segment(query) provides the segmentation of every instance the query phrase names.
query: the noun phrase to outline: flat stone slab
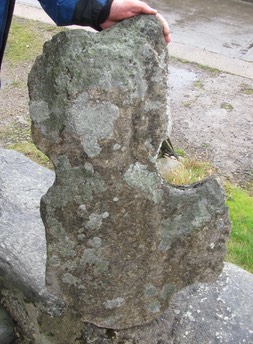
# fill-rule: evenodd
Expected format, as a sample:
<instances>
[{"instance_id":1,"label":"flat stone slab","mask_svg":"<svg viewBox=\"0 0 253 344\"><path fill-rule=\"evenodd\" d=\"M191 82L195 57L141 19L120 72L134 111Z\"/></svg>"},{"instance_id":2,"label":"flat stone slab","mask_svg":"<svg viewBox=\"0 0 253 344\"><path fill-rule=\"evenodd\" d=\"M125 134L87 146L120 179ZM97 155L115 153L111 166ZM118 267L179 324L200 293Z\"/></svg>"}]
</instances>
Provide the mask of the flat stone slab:
<instances>
[{"instance_id":1,"label":"flat stone slab","mask_svg":"<svg viewBox=\"0 0 253 344\"><path fill-rule=\"evenodd\" d=\"M201 343L215 344L220 343L237 344L242 343L253 344L253 275L237 266L226 262L222 273L216 282L212 284L202 284L191 286L178 293L171 304L170 308L163 318L162 318L171 330L172 339L168 343L194 344Z\"/></svg>"}]
</instances>

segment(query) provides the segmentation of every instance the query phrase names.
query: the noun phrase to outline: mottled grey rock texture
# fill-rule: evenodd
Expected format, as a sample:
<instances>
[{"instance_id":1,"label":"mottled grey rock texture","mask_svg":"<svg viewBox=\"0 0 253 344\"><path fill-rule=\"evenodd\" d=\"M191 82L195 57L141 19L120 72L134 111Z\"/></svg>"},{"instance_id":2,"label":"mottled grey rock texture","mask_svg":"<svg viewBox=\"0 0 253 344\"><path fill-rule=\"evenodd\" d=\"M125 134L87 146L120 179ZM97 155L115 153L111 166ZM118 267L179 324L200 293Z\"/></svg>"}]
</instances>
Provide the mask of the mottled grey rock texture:
<instances>
[{"instance_id":1,"label":"mottled grey rock texture","mask_svg":"<svg viewBox=\"0 0 253 344\"><path fill-rule=\"evenodd\" d=\"M249 344L253 344L253 275L242 269L232 264L225 263L224 269L218 280L212 284L205 284L195 285L187 288L177 295L173 301L170 308L167 321L172 324L171 328L174 335L172 336L171 343L193 344L198 343L213 343L241 344L245 343Z\"/></svg>"},{"instance_id":2,"label":"mottled grey rock texture","mask_svg":"<svg viewBox=\"0 0 253 344\"><path fill-rule=\"evenodd\" d=\"M3 149L0 149L0 275L5 277L5 282L11 280L18 287L22 289L27 293L31 294L35 293L37 296L42 293L45 287L46 244L45 235L45 231L40 214L40 199L52 184L54 179L54 172L32 162L27 158L16 152Z\"/></svg>"},{"instance_id":3,"label":"mottled grey rock texture","mask_svg":"<svg viewBox=\"0 0 253 344\"><path fill-rule=\"evenodd\" d=\"M14 331L14 324L13 320L3 307L0 304L0 343L3 344L12 344L15 338Z\"/></svg>"},{"instance_id":4,"label":"mottled grey rock texture","mask_svg":"<svg viewBox=\"0 0 253 344\"><path fill-rule=\"evenodd\" d=\"M42 217L45 225L48 249L46 277L48 288L66 303L62 321L62 337L67 340L66 326L71 323L77 332L81 321L108 328L119 329L147 323L160 316L167 308L173 293L194 282L215 280L221 272L225 253L225 243L230 227L223 191L217 178L210 178L196 185L178 188L170 186L158 176L156 160L160 145L167 135L169 107L168 102L168 53L159 22L152 16L144 16L123 22L112 29L96 35L82 30L60 33L45 45L42 56L38 58L29 76L30 108L34 142L51 160L55 166L56 180L42 200ZM45 328L52 325L52 321L44 319Z\"/></svg>"},{"instance_id":5,"label":"mottled grey rock texture","mask_svg":"<svg viewBox=\"0 0 253 344\"><path fill-rule=\"evenodd\" d=\"M178 344L253 344L253 275L238 267L232 264L225 263L223 271L218 280L210 284L195 284L184 289L173 296L171 302L170 306L161 317L147 325L126 330L116 331L106 331L91 325L87 325L83 333L83 338L87 341L84 343L110 344Z\"/></svg>"}]
</instances>

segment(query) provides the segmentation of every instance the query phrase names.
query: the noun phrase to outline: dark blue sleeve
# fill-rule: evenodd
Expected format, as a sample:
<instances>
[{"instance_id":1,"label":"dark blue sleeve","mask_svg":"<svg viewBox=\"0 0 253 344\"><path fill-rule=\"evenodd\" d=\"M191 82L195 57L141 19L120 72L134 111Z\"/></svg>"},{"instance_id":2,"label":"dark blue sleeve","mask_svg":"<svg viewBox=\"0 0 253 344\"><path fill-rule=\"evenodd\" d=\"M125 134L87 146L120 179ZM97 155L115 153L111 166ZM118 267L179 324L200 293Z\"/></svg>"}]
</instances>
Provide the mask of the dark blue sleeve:
<instances>
[{"instance_id":1,"label":"dark blue sleeve","mask_svg":"<svg viewBox=\"0 0 253 344\"><path fill-rule=\"evenodd\" d=\"M0 4L0 47L2 44L3 38L6 24L7 18L8 13L9 1L1 1Z\"/></svg>"},{"instance_id":2,"label":"dark blue sleeve","mask_svg":"<svg viewBox=\"0 0 253 344\"><path fill-rule=\"evenodd\" d=\"M110 11L111 5L113 0L77 0L77 3L74 12L73 19L73 23L77 25L88 25L96 29L97 30L101 30L100 25L102 23L108 18Z\"/></svg>"},{"instance_id":3,"label":"dark blue sleeve","mask_svg":"<svg viewBox=\"0 0 253 344\"><path fill-rule=\"evenodd\" d=\"M40 3L42 7L45 11L58 26L69 25L71 25L74 11L77 0L39 0Z\"/></svg>"},{"instance_id":4,"label":"dark blue sleeve","mask_svg":"<svg viewBox=\"0 0 253 344\"><path fill-rule=\"evenodd\" d=\"M74 24L84 26L90 26L96 29L100 30L100 24L105 21L109 14L112 0L39 0L42 7L58 26L69 25Z\"/></svg>"},{"instance_id":5,"label":"dark blue sleeve","mask_svg":"<svg viewBox=\"0 0 253 344\"><path fill-rule=\"evenodd\" d=\"M15 0L0 0L0 71L1 69L1 65L4 53L6 43L10 26L14 8Z\"/></svg>"}]
</instances>

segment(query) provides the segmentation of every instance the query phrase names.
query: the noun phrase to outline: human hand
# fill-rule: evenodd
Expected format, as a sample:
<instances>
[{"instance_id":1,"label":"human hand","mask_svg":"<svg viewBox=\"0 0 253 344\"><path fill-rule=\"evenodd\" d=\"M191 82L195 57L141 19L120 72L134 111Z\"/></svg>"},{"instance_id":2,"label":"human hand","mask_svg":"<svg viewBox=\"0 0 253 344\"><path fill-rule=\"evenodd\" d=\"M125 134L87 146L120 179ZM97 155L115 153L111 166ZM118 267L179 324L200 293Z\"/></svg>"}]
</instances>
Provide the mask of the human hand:
<instances>
[{"instance_id":1,"label":"human hand","mask_svg":"<svg viewBox=\"0 0 253 344\"><path fill-rule=\"evenodd\" d=\"M156 16L157 19L162 23L163 27L163 32L165 40L167 44L170 43L171 39L171 36L169 26L166 20L161 14L157 13Z\"/></svg>"},{"instance_id":2,"label":"human hand","mask_svg":"<svg viewBox=\"0 0 253 344\"><path fill-rule=\"evenodd\" d=\"M142 1L136 0L113 0L111 7L109 16L105 22L100 25L102 29L106 29L114 25L118 22L138 15L145 14L156 15L157 19L162 23L163 27L163 31L166 43L169 43L171 39L170 36L170 32L168 24L165 19L165 18L160 15L157 11L149 6L149 5Z\"/></svg>"}]
</instances>

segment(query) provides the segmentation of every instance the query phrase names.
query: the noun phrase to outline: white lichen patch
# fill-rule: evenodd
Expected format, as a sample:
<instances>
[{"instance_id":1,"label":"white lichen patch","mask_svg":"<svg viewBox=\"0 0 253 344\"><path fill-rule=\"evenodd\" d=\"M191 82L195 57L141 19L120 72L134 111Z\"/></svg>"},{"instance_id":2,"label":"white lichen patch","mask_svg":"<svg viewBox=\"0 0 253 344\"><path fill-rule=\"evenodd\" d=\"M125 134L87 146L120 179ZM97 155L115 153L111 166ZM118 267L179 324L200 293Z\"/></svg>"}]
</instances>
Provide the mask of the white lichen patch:
<instances>
[{"instance_id":1,"label":"white lichen patch","mask_svg":"<svg viewBox=\"0 0 253 344\"><path fill-rule=\"evenodd\" d=\"M129 186L137 188L144 192L149 196L151 196L151 199L155 202L153 203L157 203L161 202L163 195L163 191L161 187L161 182L159 177L157 173L155 172L149 172L146 165L141 164L138 162L134 164L131 164L127 171L125 172L124 177L125 180Z\"/></svg>"},{"instance_id":2,"label":"white lichen patch","mask_svg":"<svg viewBox=\"0 0 253 344\"><path fill-rule=\"evenodd\" d=\"M81 241L85 241L86 237L85 234L79 234L77 237L78 241L83 242Z\"/></svg>"},{"instance_id":3,"label":"white lichen patch","mask_svg":"<svg viewBox=\"0 0 253 344\"><path fill-rule=\"evenodd\" d=\"M74 103L69 110L69 117L68 132L79 135L85 152L88 156L92 158L100 154L102 148L100 147L99 142L100 140L110 138L113 133L114 124L115 120L119 117L119 111L118 107L113 104L109 102L101 102L97 103L90 99L88 94L82 92L77 98ZM104 115L106 112L107 116Z\"/></svg>"},{"instance_id":4,"label":"white lichen patch","mask_svg":"<svg viewBox=\"0 0 253 344\"><path fill-rule=\"evenodd\" d=\"M33 101L32 103L31 101L29 108L32 118L35 123L41 123L45 121L50 118L50 113L48 105L49 104L43 101ZM45 131L42 130L46 128L41 127L42 132L45 133L46 133L46 129Z\"/></svg>"},{"instance_id":5,"label":"white lichen patch","mask_svg":"<svg viewBox=\"0 0 253 344\"><path fill-rule=\"evenodd\" d=\"M193 227L197 228L201 228L211 221L211 215L209 212L208 207L208 203L207 199L201 199L197 204L198 211L195 216L191 223Z\"/></svg>"},{"instance_id":6,"label":"white lichen patch","mask_svg":"<svg viewBox=\"0 0 253 344\"><path fill-rule=\"evenodd\" d=\"M174 229L173 226L172 219L169 218L162 221L161 226L159 233L160 243L158 247L159 251L163 251L162 252L169 250L172 244L175 239L181 236L182 232L177 226L174 226Z\"/></svg>"},{"instance_id":7,"label":"white lichen patch","mask_svg":"<svg viewBox=\"0 0 253 344\"><path fill-rule=\"evenodd\" d=\"M167 300L171 298L172 294L174 294L176 290L176 285L165 284L162 289L160 296L163 300Z\"/></svg>"},{"instance_id":8,"label":"white lichen patch","mask_svg":"<svg viewBox=\"0 0 253 344\"><path fill-rule=\"evenodd\" d=\"M96 248L92 248L90 249L86 249L84 250L83 255L80 261L80 264L84 265L89 264L91 264L93 267L95 273L98 274L103 273L108 271L109 262L104 259L103 260L102 252L101 248L95 249Z\"/></svg>"},{"instance_id":9,"label":"white lichen patch","mask_svg":"<svg viewBox=\"0 0 253 344\"><path fill-rule=\"evenodd\" d=\"M92 164L89 162L85 162L84 167L86 170L87 171L92 172L90 173L94 173L94 169Z\"/></svg>"},{"instance_id":10,"label":"white lichen patch","mask_svg":"<svg viewBox=\"0 0 253 344\"><path fill-rule=\"evenodd\" d=\"M50 218L50 222L49 224L52 229L51 233L54 238L55 242L57 242L58 248L61 253L62 256L69 257L75 257L76 255L75 245L76 245L74 241L73 242L67 234L62 224L56 219L52 217ZM52 250L52 252L54 251L55 243L53 242L49 242L48 245L48 251Z\"/></svg>"},{"instance_id":11,"label":"white lichen patch","mask_svg":"<svg viewBox=\"0 0 253 344\"><path fill-rule=\"evenodd\" d=\"M123 315L119 314L116 314L116 315L105 318L102 320L101 321L101 327L108 328L113 327L119 320L123 318Z\"/></svg>"},{"instance_id":12,"label":"white lichen patch","mask_svg":"<svg viewBox=\"0 0 253 344\"><path fill-rule=\"evenodd\" d=\"M108 309L112 309L121 307L125 303L125 299L121 297L118 297L118 298L106 301L104 304L105 308Z\"/></svg>"},{"instance_id":13,"label":"white lichen patch","mask_svg":"<svg viewBox=\"0 0 253 344\"><path fill-rule=\"evenodd\" d=\"M87 209L85 204L81 204L78 208L77 213L78 216L83 217L87 214Z\"/></svg>"},{"instance_id":14,"label":"white lichen patch","mask_svg":"<svg viewBox=\"0 0 253 344\"><path fill-rule=\"evenodd\" d=\"M147 308L150 313L158 313L160 312L161 306L160 302L157 300L155 300L153 301L147 305Z\"/></svg>"},{"instance_id":15,"label":"white lichen patch","mask_svg":"<svg viewBox=\"0 0 253 344\"><path fill-rule=\"evenodd\" d=\"M95 237L93 238L89 240L88 239L88 243L91 247L95 248L97 248L101 247L102 243L102 241L99 237Z\"/></svg>"},{"instance_id":16,"label":"white lichen patch","mask_svg":"<svg viewBox=\"0 0 253 344\"><path fill-rule=\"evenodd\" d=\"M68 283L66 284L77 286L81 283L80 279L79 279L71 274L69 273L67 273L63 275L62 280L63 283Z\"/></svg>"},{"instance_id":17,"label":"white lichen patch","mask_svg":"<svg viewBox=\"0 0 253 344\"><path fill-rule=\"evenodd\" d=\"M145 298L146 297L152 297L156 295L157 295L158 291L157 293L157 288L155 286L151 285L150 285L146 287L144 291Z\"/></svg>"},{"instance_id":18,"label":"white lichen patch","mask_svg":"<svg viewBox=\"0 0 253 344\"><path fill-rule=\"evenodd\" d=\"M102 220L107 218L108 216L109 218L109 214L108 212L104 212L101 214L95 213L91 213L89 217L89 219L85 226L87 229L98 230L102 225Z\"/></svg>"},{"instance_id":19,"label":"white lichen patch","mask_svg":"<svg viewBox=\"0 0 253 344\"><path fill-rule=\"evenodd\" d=\"M115 151L121 149L121 145L117 143L115 145L114 143L113 150Z\"/></svg>"}]
</instances>

